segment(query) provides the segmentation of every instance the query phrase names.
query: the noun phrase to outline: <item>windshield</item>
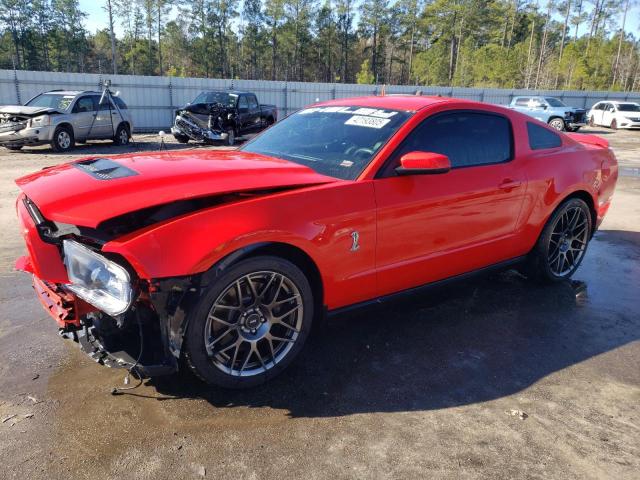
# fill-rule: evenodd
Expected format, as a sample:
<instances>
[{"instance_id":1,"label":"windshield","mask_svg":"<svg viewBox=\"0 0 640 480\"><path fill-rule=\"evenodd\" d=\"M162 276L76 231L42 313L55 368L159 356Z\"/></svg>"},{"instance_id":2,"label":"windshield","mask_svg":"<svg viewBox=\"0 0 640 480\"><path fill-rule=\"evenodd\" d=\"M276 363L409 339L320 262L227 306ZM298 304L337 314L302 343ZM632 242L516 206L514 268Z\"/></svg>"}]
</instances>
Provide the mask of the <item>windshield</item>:
<instances>
[{"instance_id":1,"label":"windshield","mask_svg":"<svg viewBox=\"0 0 640 480\"><path fill-rule=\"evenodd\" d=\"M630 103L628 104L618 104L616 108L620 111L636 112L640 112L640 105Z\"/></svg>"},{"instance_id":2,"label":"windshield","mask_svg":"<svg viewBox=\"0 0 640 480\"><path fill-rule=\"evenodd\" d=\"M552 107L565 107L568 106L561 101L555 98L551 97L547 97L546 99L545 97L546 102Z\"/></svg>"},{"instance_id":3,"label":"windshield","mask_svg":"<svg viewBox=\"0 0 640 480\"><path fill-rule=\"evenodd\" d=\"M238 95L221 92L202 92L193 100L192 104L203 103L219 103L227 107L235 107Z\"/></svg>"},{"instance_id":4,"label":"windshield","mask_svg":"<svg viewBox=\"0 0 640 480\"><path fill-rule=\"evenodd\" d=\"M67 109L75 97L74 95L48 94L41 94L30 100L26 105L27 106L51 108L63 111Z\"/></svg>"},{"instance_id":5,"label":"windshield","mask_svg":"<svg viewBox=\"0 0 640 480\"><path fill-rule=\"evenodd\" d=\"M277 123L246 145L241 150L284 159L307 166L319 173L346 180L355 179L369 163L373 157L386 142L411 115L411 112L358 107L329 106L308 108L300 111Z\"/></svg>"}]
</instances>

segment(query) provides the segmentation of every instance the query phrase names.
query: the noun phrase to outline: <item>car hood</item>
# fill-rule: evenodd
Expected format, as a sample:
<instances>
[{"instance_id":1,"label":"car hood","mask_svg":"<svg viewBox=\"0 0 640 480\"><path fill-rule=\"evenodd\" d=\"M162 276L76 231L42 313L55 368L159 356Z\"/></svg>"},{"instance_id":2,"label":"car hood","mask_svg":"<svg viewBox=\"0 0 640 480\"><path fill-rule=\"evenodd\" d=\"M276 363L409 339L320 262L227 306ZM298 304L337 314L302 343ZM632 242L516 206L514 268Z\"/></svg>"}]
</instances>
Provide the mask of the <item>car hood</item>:
<instances>
[{"instance_id":1,"label":"car hood","mask_svg":"<svg viewBox=\"0 0 640 480\"><path fill-rule=\"evenodd\" d=\"M0 108L0 114L21 115L32 117L48 113L63 113L58 110L53 108L45 107L19 106L5 106Z\"/></svg>"},{"instance_id":2,"label":"car hood","mask_svg":"<svg viewBox=\"0 0 640 480\"><path fill-rule=\"evenodd\" d=\"M45 169L41 171L18 179L16 183L37 207L46 219L58 222L94 228L104 221L127 213L176 201L240 192L260 191L278 188L307 186L339 181L334 178L322 175L307 167L285 160L239 151L208 151L155 152L121 156L89 158Z\"/></svg>"}]
</instances>

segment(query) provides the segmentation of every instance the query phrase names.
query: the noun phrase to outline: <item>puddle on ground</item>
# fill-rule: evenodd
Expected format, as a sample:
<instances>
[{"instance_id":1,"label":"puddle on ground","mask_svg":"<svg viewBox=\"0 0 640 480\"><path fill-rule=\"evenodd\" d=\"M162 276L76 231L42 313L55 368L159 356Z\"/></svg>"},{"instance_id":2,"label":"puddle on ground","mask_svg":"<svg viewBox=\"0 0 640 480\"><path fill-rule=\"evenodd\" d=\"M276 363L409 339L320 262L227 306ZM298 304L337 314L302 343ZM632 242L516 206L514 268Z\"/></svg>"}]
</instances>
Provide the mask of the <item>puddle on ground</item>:
<instances>
[{"instance_id":1,"label":"puddle on ground","mask_svg":"<svg viewBox=\"0 0 640 480\"><path fill-rule=\"evenodd\" d=\"M576 305L580 307L586 306L589 302L587 287L587 285L584 281L572 280L571 285L575 293Z\"/></svg>"}]
</instances>

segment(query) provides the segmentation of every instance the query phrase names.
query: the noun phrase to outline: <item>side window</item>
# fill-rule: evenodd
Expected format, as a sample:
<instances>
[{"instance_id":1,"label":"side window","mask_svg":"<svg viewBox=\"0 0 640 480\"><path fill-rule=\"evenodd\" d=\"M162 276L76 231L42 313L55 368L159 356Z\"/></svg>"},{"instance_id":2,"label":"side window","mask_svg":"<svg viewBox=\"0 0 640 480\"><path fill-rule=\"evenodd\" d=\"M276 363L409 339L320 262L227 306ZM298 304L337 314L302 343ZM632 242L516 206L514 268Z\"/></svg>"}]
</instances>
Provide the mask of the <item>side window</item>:
<instances>
[{"instance_id":1,"label":"side window","mask_svg":"<svg viewBox=\"0 0 640 480\"><path fill-rule=\"evenodd\" d=\"M109 100L107 96L106 95L103 99L101 95L94 95L96 96L92 96L95 103L98 107L98 110L101 111L110 110ZM102 99L102 103L100 103L101 97Z\"/></svg>"},{"instance_id":2,"label":"side window","mask_svg":"<svg viewBox=\"0 0 640 480\"><path fill-rule=\"evenodd\" d=\"M557 134L539 125L533 123L527 122L527 128L529 145L532 150L548 149L553 148L560 147L562 143L561 137Z\"/></svg>"},{"instance_id":3,"label":"side window","mask_svg":"<svg viewBox=\"0 0 640 480\"><path fill-rule=\"evenodd\" d=\"M518 97L515 103L518 106L528 106L529 102L531 99L527 97Z\"/></svg>"},{"instance_id":4,"label":"side window","mask_svg":"<svg viewBox=\"0 0 640 480\"><path fill-rule=\"evenodd\" d=\"M238 103L238 109L241 110L247 110L248 108L248 106L247 97L243 95L243 96L240 97Z\"/></svg>"},{"instance_id":5,"label":"side window","mask_svg":"<svg viewBox=\"0 0 640 480\"><path fill-rule=\"evenodd\" d=\"M250 109L254 110L258 108L258 103L256 98L255 95L248 95L248 100Z\"/></svg>"},{"instance_id":6,"label":"side window","mask_svg":"<svg viewBox=\"0 0 640 480\"><path fill-rule=\"evenodd\" d=\"M452 168L458 168L499 163L509 161L513 154L513 145L510 121L504 116L488 113L462 111L440 114L426 119L408 135L394 155L394 166L397 166L401 156L412 151L423 151L443 154L449 157Z\"/></svg>"},{"instance_id":7,"label":"side window","mask_svg":"<svg viewBox=\"0 0 640 480\"><path fill-rule=\"evenodd\" d=\"M79 98L75 105L74 104L73 113L90 112L94 111L95 109L94 103L93 99L89 96L85 96L80 98Z\"/></svg>"}]
</instances>

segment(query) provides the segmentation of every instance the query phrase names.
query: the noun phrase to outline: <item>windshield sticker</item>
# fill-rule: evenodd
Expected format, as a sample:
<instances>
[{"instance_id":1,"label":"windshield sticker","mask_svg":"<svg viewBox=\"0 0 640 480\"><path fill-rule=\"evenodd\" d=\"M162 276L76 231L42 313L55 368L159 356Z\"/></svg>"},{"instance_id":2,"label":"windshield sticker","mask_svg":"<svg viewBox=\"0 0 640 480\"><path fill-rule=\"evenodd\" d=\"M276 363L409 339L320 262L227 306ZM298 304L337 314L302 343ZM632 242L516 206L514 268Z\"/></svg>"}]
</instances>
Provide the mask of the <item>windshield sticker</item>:
<instances>
[{"instance_id":1,"label":"windshield sticker","mask_svg":"<svg viewBox=\"0 0 640 480\"><path fill-rule=\"evenodd\" d=\"M353 166L354 162L352 161L347 160L343 160L340 164L340 166L345 167L349 167Z\"/></svg>"},{"instance_id":2,"label":"windshield sticker","mask_svg":"<svg viewBox=\"0 0 640 480\"><path fill-rule=\"evenodd\" d=\"M59 103L58 108L63 109L67 109L72 101L74 97L75 96L64 96L60 99Z\"/></svg>"},{"instance_id":3,"label":"windshield sticker","mask_svg":"<svg viewBox=\"0 0 640 480\"><path fill-rule=\"evenodd\" d=\"M309 114L318 112L327 113L334 113L356 115L388 119L399 113L396 111L359 107L329 106L331 107L314 107L302 110L298 114Z\"/></svg>"},{"instance_id":4,"label":"windshield sticker","mask_svg":"<svg viewBox=\"0 0 640 480\"><path fill-rule=\"evenodd\" d=\"M385 125L390 122L390 119L381 118L364 116L354 115L345 122L345 125L352 125L364 127L380 129Z\"/></svg>"}]
</instances>

